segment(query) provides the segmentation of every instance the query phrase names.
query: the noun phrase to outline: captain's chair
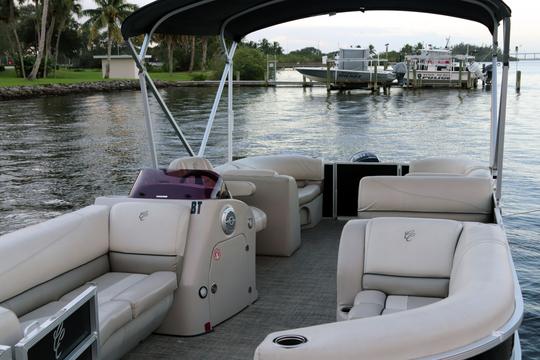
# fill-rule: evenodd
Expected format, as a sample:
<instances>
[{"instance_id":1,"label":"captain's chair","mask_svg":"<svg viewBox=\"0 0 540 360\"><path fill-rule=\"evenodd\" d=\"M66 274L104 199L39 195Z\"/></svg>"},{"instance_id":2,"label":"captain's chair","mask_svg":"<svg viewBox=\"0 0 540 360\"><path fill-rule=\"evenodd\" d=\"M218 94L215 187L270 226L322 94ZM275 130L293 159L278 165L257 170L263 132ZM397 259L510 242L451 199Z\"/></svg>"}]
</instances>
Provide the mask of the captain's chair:
<instances>
[{"instance_id":1,"label":"captain's chair","mask_svg":"<svg viewBox=\"0 0 540 360\"><path fill-rule=\"evenodd\" d=\"M193 170L207 170L214 171L214 168L210 162L205 158L193 156L194 157L184 157L173 160L168 167L168 171L184 170L188 169ZM252 182L244 181L225 181L229 192L233 197L244 196L249 196L255 193L257 187ZM267 220L267 216L263 211L256 207L250 206L253 215L255 228L257 232L258 232L266 228Z\"/></svg>"}]
</instances>

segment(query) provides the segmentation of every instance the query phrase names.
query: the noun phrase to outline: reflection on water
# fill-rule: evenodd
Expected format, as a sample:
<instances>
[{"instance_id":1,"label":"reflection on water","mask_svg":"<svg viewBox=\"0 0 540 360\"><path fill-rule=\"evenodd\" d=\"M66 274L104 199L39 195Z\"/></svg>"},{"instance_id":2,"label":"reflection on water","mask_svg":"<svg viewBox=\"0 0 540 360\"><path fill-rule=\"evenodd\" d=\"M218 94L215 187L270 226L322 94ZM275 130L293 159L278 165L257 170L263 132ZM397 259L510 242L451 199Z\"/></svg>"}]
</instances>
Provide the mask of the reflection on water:
<instances>
[{"instance_id":1,"label":"reflection on water","mask_svg":"<svg viewBox=\"0 0 540 360\"><path fill-rule=\"evenodd\" d=\"M465 155L485 162L489 156L490 95L483 91L432 90L408 91L393 89L390 96L372 96L364 92L327 94L324 88L303 89L299 88L235 88L235 156L275 153L300 153L332 160L345 160L359 150L370 150L386 161L406 161L427 156L448 156ZM126 194L135 178L138 169L150 164L143 120L140 94L136 92L113 93L43 98L2 102L0 109L0 190L0 234L38 222L91 203L96 196L106 194ZM540 124L537 120L540 109L540 62L522 63L523 79L521 96L509 91L507 136L503 194L505 221L526 303L525 320L521 332L525 358L540 357L540 346L535 338L540 328L540 277L538 273L540 213L535 211L540 205ZM214 88L174 88L161 91L194 149L198 149L214 94ZM156 104L152 102L159 159L162 166L185 152ZM207 156L215 164L223 163L226 155L226 108L220 107L207 147Z\"/></svg>"}]
</instances>

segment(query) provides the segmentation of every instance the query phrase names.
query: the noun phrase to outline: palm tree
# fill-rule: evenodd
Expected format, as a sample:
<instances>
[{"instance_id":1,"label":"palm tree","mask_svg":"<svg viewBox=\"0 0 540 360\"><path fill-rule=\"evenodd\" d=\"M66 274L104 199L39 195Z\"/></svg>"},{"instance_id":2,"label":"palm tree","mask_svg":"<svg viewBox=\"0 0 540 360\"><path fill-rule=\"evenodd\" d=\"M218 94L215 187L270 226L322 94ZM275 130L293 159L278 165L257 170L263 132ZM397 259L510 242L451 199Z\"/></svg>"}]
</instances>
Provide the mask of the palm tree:
<instances>
[{"instance_id":1,"label":"palm tree","mask_svg":"<svg viewBox=\"0 0 540 360\"><path fill-rule=\"evenodd\" d=\"M138 7L134 4L125 3L125 0L94 0L98 7L94 9L88 9L83 11L82 14L89 17L86 23L90 25L91 29L91 37L95 38L100 29L106 28L107 34L107 61L106 65L105 78L109 78L110 70L110 63L113 40L119 42L121 41L121 37L120 30L116 23L117 19L121 21Z\"/></svg>"},{"instance_id":2,"label":"palm tree","mask_svg":"<svg viewBox=\"0 0 540 360\"><path fill-rule=\"evenodd\" d=\"M202 36L201 39L201 69L202 71L206 71L207 63L208 43L208 37L206 36Z\"/></svg>"},{"instance_id":3,"label":"palm tree","mask_svg":"<svg viewBox=\"0 0 540 360\"><path fill-rule=\"evenodd\" d=\"M57 20L56 41L54 55L54 68L55 72L58 61L58 56L60 40L62 34L65 29L66 25L71 21L73 14L80 18L82 11L81 4L76 0L52 0L52 8L53 18Z\"/></svg>"},{"instance_id":4,"label":"palm tree","mask_svg":"<svg viewBox=\"0 0 540 360\"><path fill-rule=\"evenodd\" d=\"M190 41L191 44L190 49L190 57L189 72L192 72L194 68L195 60L196 41L196 37L195 36L191 36Z\"/></svg>"},{"instance_id":5,"label":"palm tree","mask_svg":"<svg viewBox=\"0 0 540 360\"><path fill-rule=\"evenodd\" d=\"M40 67L43 56L45 45L46 33L47 35L46 29L48 12L49 0L43 0L43 3L41 11L41 28L39 32L39 38L37 54L36 59L31 72L28 77L31 80L35 80ZM36 13L38 10L38 5L36 7ZM37 5L37 0L35 4Z\"/></svg>"},{"instance_id":6,"label":"palm tree","mask_svg":"<svg viewBox=\"0 0 540 360\"><path fill-rule=\"evenodd\" d=\"M172 34L156 34L154 38L157 41L161 43L165 43L167 48L167 52L168 66L169 75L172 75L174 68L174 49L175 45L178 45L181 41L181 36Z\"/></svg>"}]
</instances>

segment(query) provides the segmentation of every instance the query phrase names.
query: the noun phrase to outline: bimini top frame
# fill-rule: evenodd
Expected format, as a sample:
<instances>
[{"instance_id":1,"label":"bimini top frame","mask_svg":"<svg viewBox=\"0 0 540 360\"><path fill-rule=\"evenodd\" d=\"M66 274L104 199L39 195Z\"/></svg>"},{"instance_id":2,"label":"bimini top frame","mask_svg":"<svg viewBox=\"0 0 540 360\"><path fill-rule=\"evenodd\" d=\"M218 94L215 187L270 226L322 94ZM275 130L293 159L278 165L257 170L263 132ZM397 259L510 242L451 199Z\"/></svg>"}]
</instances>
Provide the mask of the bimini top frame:
<instances>
[{"instance_id":1,"label":"bimini top frame","mask_svg":"<svg viewBox=\"0 0 540 360\"><path fill-rule=\"evenodd\" d=\"M497 71L493 71L491 106L490 165L497 180L496 195L498 201L501 196L502 170L509 63L510 39L510 9L502 0L331 0L157 0L132 13L122 24L121 30L140 71L139 76L153 165L158 166L147 94L147 84L190 156L195 154L163 100L145 68L143 60L153 34L220 35L223 49L227 60L198 155L203 156L209 135L217 110L225 84L228 78L228 161L232 161L232 135L234 120L232 97L233 59L237 44L247 34L267 27L290 21L313 16L341 12L383 10L408 11L444 15L478 22L487 27L492 35L493 43L492 65L497 70L498 34L499 24L503 21L504 36L502 81L499 107ZM142 47L138 53L129 38L145 34ZM229 48L226 40L233 41Z\"/></svg>"}]
</instances>

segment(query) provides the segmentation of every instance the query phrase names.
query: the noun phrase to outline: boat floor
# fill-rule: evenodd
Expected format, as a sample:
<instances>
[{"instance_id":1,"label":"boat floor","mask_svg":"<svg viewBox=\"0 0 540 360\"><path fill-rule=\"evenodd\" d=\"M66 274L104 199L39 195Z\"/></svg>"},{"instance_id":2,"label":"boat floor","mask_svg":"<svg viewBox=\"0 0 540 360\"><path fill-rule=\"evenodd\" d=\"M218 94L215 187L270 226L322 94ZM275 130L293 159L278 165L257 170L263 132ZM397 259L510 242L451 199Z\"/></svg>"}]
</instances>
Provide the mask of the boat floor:
<instances>
[{"instance_id":1,"label":"boat floor","mask_svg":"<svg viewBox=\"0 0 540 360\"><path fill-rule=\"evenodd\" d=\"M257 256L257 285L259 296L258 300L235 316L215 327L213 332L193 337L181 337L158 335L153 334L142 342L124 358L129 359L251 359L258 344L271 332L331 322L335 321L336 295L336 274L339 239L345 221L323 220L316 228L302 231L302 246L290 257Z\"/></svg>"}]
</instances>

